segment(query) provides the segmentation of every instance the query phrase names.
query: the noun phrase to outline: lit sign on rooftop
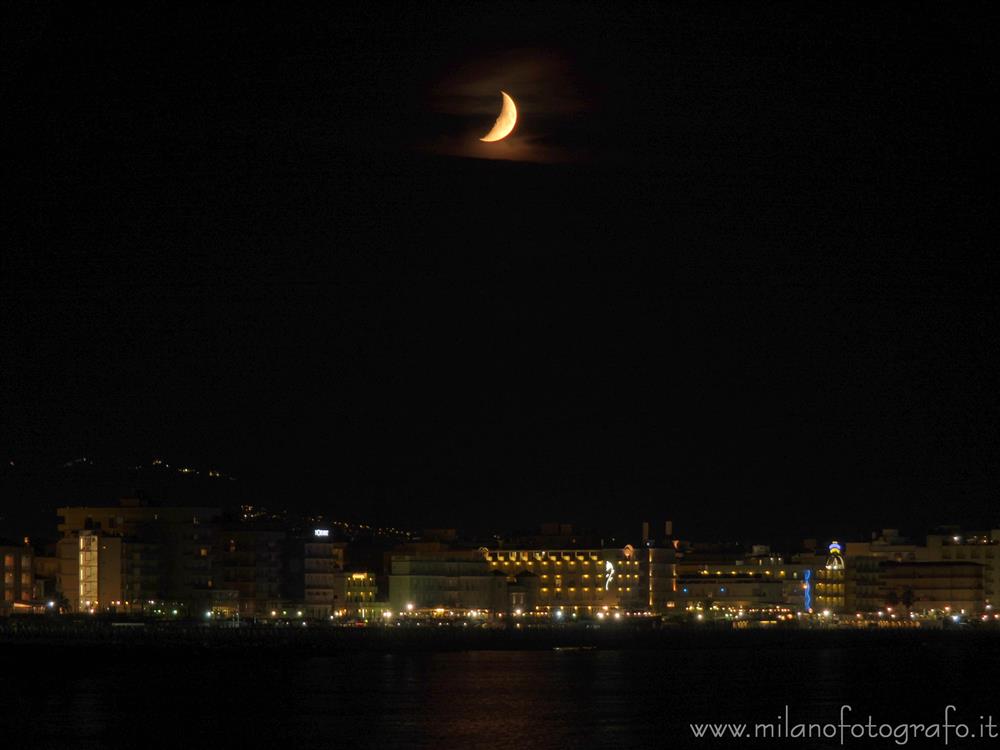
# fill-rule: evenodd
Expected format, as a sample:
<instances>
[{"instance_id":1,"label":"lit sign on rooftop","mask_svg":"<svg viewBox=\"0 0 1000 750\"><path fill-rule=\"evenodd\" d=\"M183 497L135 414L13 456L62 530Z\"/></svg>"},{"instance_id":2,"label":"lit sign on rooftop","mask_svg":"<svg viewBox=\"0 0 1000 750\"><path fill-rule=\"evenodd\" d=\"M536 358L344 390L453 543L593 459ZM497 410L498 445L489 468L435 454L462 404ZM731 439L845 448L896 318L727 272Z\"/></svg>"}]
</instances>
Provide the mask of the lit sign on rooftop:
<instances>
[{"instance_id":1,"label":"lit sign on rooftop","mask_svg":"<svg viewBox=\"0 0 1000 750\"><path fill-rule=\"evenodd\" d=\"M329 529L314 529L314 537L328 537L330 533Z\"/></svg>"}]
</instances>

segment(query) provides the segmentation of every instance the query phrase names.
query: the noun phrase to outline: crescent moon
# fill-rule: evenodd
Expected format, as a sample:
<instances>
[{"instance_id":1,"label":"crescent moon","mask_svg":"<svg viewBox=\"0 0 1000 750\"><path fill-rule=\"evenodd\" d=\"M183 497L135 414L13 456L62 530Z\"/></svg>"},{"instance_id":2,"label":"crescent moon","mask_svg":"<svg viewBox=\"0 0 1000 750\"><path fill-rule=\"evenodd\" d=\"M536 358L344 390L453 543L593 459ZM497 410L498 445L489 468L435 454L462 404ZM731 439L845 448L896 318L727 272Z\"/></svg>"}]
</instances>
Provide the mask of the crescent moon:
<instances>
[{"instance_id":1,"label":"crescent moon","mask_svg":"<svg viewBox=\"0 0 1000 750\"><path fill-rule=\"evenodd\" d=\"M512 98L505 92L501 91L502 99L503 102L501 111L494 125L487 135L479 139L484 142L493 142L501 140L510 134L515 126L517 118L517 112L515 104Z\"/></svg>"}]
</instances>

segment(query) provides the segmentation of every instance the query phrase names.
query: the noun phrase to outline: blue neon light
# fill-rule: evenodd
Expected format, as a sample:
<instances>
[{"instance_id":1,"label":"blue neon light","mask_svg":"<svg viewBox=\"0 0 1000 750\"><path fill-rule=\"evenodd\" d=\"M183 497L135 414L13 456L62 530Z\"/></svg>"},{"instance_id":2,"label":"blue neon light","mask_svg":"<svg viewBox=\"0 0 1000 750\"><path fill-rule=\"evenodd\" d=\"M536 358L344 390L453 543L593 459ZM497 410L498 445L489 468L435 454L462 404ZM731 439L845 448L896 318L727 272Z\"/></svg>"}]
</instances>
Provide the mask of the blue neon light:
<instances>
[{"instance_id":1,"label":"blue neon light","mask_svg":"<svg viewBox=\"0 0 1000 750\"><path fill-rule=\"evenodd\" d=\"M804 603L806 612L811 611L812 607L812 593L811 574L811 570L806 569L803 575L805 583L804 584Z\"/></svg>"}]
</instances>

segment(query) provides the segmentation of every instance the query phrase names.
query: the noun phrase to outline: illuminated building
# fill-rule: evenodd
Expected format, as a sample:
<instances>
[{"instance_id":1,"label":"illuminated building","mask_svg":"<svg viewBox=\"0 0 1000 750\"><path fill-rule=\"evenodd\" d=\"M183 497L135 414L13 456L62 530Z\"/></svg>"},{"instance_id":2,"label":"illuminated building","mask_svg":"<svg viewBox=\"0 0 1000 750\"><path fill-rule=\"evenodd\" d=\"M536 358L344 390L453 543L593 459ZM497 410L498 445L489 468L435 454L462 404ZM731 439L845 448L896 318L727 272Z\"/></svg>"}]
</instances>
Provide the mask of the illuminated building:
<instances>
[{"instance_id":1,"label":"illuminated building","mask_svg":"<svg viewBox=\"0 0 1000 750\"><path fill-rule=\"evenodd\" d=\"M70 611L77 612L101 611L119 607L114 602L130 601L124 594L122 570L122 541L120 537L104 536L89 530L83 530L64 537L57 542L57 552L60 565L57 582L58 590L68 604Z\"/></svg>"},{"instance_id":2,"label":"illuminated building","mask_svg":"<svg viewBox=\"0 0 1000 750\"><path fill-rule=\"evenodd\" d=\"M369 619L373 617L380 617L384 609L389 609L388 605L377 601L378 590L375 578L370 572L352 572L340 571L333 576L333 605L339 616L364 619Z\"/></svg>"},{"instance_id":3,"label":"illuminated building","mask_svg":"<svg viewBox=\"0 0 1000 750\"><path fill-rule=\"evenodd\" d=\"M216 508L194 507L151 507L127 498L118 505L64 507L57 509L60 538L56 546L58 562L57 589L72 611L146 611L148 603L166 600L190 604L196 609L219 597L213 589L212 567L214 523L221 512Z\"/></svg>"},{"instance_id":4,"label":"illuminated building","mask_svg":"<svg viewBox=\"0 0 1000 750\"><path fill-rule=\"evenodd\" d=\"M581 612L593 612L605 610L647 611L649 591L647 573L633 547L622 548L545 550L533 549L490 550L485 548L479 550L492 571L503 576L508 583L519 588L514 592L525 596L513 605L519 606L525 611L549 612L559 609Z\"/></svg>"},{"instance_id":5,"label":"illuminated building","mask_svg":"<svg viewBox=\"0 0 1000 750\"><path fill-rule=\"evenodd\" d=\"M2 578L3 596L0 602L0 615L12 614L16 609L27 608L34 597L33 551L29 545L19 546L0 546L0 574Z\"/></svg>"},{"instance_id":6,"label":"illuminated building","mask_svg":"<svg viewBox=\"0 0 1000 750\"><path fill-rule=\"evenodd\" d=\"M394 612L414 612L442 610L460 612L485 610L492 616L507 610L507 576L491 569L487 560L478 552L466 550L441 550L437 555L417 554L392 555L389 570L389 601Z\"/></svg>"},{"instance_id":7,"label":"illuminated building","mask_svg":"<svg viewBox=\"0 0 1000 750\"><path fill-rule=\"evenodd\" d=\"M737 550L727 552L690 552L682 555L677 564L678 606L686 610L693 608L714 609L730 614L751 609L762 610L772 609L809 611L813 571L809 564L798 562L786 562L782 556L772 553L768 547L758 545L752 548L749 555Z\"/></svg>"},{"instance_id":8,"label":"illuminated building","mask_svg":"<svg viewBox=\"0 0 1000 750\"><path fill-rule=\"evenodd\" d=\"M814 601L814 611L824 612L839 613L845 610L846 595L845 575L846 565L842 552L843 548L838 542L832 541L828 548L828 554L825 564L815 570L812 597Z\"/></svg>"},{"instance_id":9,"label":"illuminated building","mask_svg":"<svg viewBox=\"0 0 1000 750\"><path fill-rule=\"evenodd\" d=\"M743 610L756 608L778 607L784 605L783 582L779 580L739 573L732 575L728 573L720 576L712 575L681 577L679 583L681 590L680 605L686 609L692 606L707 608L714 606L730 611Z\"/></svg>"},{"instance_id":10,"label":"illuminated building","mask_svg":"<svg viewBox=\"0 0 1000 750\"><path fill-rule=\"evenodd\" d=\"M678 585L678 554L676 548L672 544L668 546L650 546L637 554L646 556L646 587L647 591L646 606L648 611L658 613L668 612L676 607L680 589Z\"/></svg>"}]
</instances>

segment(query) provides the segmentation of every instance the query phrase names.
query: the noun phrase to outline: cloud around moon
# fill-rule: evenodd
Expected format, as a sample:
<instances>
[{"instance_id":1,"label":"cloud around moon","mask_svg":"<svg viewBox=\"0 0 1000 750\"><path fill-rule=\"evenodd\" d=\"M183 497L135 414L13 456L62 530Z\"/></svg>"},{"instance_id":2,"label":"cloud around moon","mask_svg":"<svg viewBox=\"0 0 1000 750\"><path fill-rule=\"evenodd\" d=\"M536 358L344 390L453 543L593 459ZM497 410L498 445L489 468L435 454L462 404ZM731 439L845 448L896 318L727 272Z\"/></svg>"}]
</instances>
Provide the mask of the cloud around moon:
<instances>
[{"instance_id":1,"label":"cloud around moon","mask_svg":"<svg viewBox=\"0 0 1000 750\"><path fill-rule=\"evenodd\" d=\"M568 61L555 53L533 50L514 50L467 62L446 73L431 89L429 105L439 129L424 145L425 149L435 153L476 158L544 162L578 161L584 153L572 144L572 122L584 116L590 107ZM500 90L507 91L517 104L517 127L511 135L499 141L483 142L479 140L492 126L497 116L498 94Z\"/></svg>"}]
</instances>

